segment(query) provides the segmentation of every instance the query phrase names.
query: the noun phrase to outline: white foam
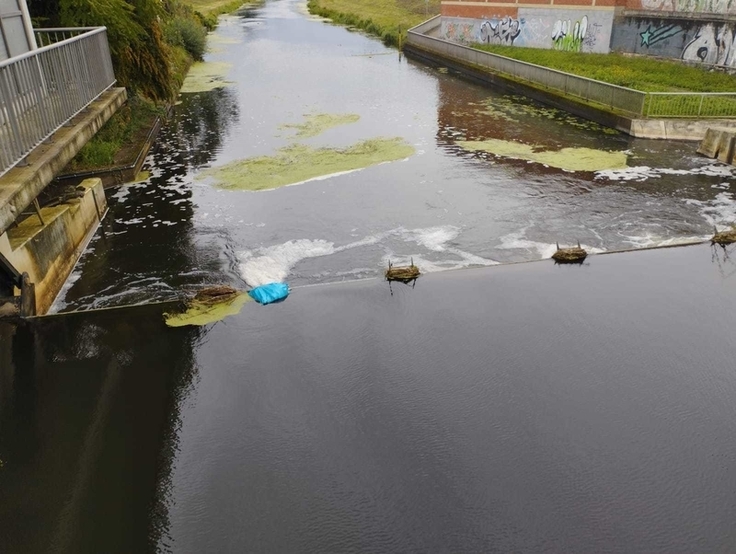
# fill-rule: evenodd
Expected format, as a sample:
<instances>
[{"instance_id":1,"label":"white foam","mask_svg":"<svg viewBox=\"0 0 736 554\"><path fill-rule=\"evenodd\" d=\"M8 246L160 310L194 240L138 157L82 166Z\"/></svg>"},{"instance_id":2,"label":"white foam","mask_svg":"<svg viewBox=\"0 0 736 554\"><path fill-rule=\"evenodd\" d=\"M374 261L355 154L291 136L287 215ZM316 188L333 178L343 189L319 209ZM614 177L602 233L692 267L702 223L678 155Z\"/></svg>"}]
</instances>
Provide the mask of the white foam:
<instances>
[{"instance_id":1,"label":"white foam","mask_svg":"<svg viewBox=\"0 0 736 554\"><path fill-rule=\"evenodd\" d=\"M703 201L691 199L684 200L686 204L690 205L699 206L702 217L711 225L728 225L736 223L736 201L732 192L719 192L712 201Z\"/></svg>"},{"instance_id":2,"label":"white foam","mask_svg":"<svg viewBox=\"0 0 736 554\"><path fill-rule=\"evenodd\" d=\"M734 166L722 164L710 164L687 170L664 168L654 168L647 166L638 166L612 170L603 170L596 172L595 179L607 179L613 181L643 181L649 178L658 178L662 175L700 175L724 177L732 177L736 175Z\"/></svg>"},{"instance_id":3,"label":"white foam","mask_svg":"<svg viewBox=\"0 0 736 554\"><path fill-rule=\"evenodd\" d=\"M546 259L551 257L557 250L557 245L554 243L546 243L530 240L525 237L526 228L519 231L508 234L500 238L501 244L497 247L500 249L508 249L513 250L515 249L526 250L532 253L536 251L538 259ZM590 253L599 253L607 251L602 248L596 247L581 243L580 246Z\"/></svg>"},{"instance_id":4,"label":"white foam","mask_svg":"<svg viewBox=\"0 0 736 554\"><path fill-rule=\"evenodd\" d=\"M290 271L296 264L304 259L329 255L335 252L334 243L321 240L298 239L274 246L263 248L257 250L258 255L252 252L241 253L240 271L242 276L248 285L255 287L275 282L284 282Z\"/></svg>"},{"instance_id":5,"label":"white foam","mask_svg":"<svg viewBox=\"0 0 736 554\"><path fill-rule=\"evenodd\" d=\"M460 228L450 225L445 226L434 227L423 229L401 230L404 240L415 242L431 251L442 252L447 250L447 243L458 237L460 232Z\"/></svg>"},{"instance_id":6,"label":"white foam","mask_svg":"<svg viewBox=\"0 0 736 554\"><path fill-rule=\"evenodd\" d=\"M501 243L497 248L510 250L519 249L526 250L530 252L536 252L539 258L545 259L551 257L557 249L555 244L538 242L524 238L526 228L516 232L507 234L500 239Z\"/></svg>"},{"instance_id":7,"label":"white foam","mask_svg":"<svg viewBox=\"0 0 736 554\"><path fill-rule=\"evenodd\" d=\"M356 248L375 245L391 238L398 238L404 242L412 242L432 252L449 254L455 257L438 261L421 257L421 252L410 255L397 255L391 252L386 253L383 260L384 266L390 258L392 262L400 264L407 263L413 257L415 263L419 264L423 272L429 272L473 266L485 266L494 265L498 262L469 253L448 244L459 235L461 228L449 225L445 226L411 229L399 228L368 236L356 241L340 246L324 240L298 239L281 244L240 253L240 272L247 284L254 287L274 282L283 282L288 276L290 272L300 261L310 258L326 256ZM333 275L339 277L345 275L339 273Z\"/></svg>"},{"instance_id":8,"label":"white foam","mask_svg":"<svg viewBox=\"0 0 736 554\"><path fill-rule=\"evenodd\" d=\"M634 248L639 248L662 247L689 244L702 241L710 237L707 236L698 236L676 237L665 238L656 234L646 234L641 236L631 235L632 236L624 235L622 242L629 245Z\"/></svg>"}]
</instances>

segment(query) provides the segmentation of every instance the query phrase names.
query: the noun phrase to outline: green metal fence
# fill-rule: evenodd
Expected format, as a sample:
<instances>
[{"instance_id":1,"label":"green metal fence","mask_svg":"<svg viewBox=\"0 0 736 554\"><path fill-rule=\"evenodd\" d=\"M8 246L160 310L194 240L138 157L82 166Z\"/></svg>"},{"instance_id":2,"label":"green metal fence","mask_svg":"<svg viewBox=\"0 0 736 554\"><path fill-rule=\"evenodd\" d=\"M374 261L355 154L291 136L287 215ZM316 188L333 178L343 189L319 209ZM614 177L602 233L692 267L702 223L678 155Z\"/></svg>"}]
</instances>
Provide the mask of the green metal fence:
<instances>
[{"instance_id":1,"label":"green metal fence","mask_svg":"<svg viewBox=\"0 0 736 554\"><path fill-rule=\"evenodd\" d=\"M647 93L644 116L652 118L731 118L736 117L736 92L734 93Z\"/></svg>"}]
</instances>

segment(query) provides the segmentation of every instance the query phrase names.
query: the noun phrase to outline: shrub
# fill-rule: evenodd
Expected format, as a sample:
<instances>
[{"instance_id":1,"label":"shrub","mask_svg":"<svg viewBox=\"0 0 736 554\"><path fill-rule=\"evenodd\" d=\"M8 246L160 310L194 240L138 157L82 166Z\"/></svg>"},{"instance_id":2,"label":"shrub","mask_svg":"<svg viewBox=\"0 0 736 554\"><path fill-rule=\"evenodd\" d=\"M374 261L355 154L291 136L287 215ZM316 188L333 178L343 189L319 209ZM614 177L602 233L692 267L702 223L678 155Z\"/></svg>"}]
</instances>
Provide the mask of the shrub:
<instances>
[{"instance_id":1,"label":"shrub","mask_svg":"<svg viewBox=\"0 0 736 554\"><path fill-rule=\"evenodd\" d=\"M196 60L202 60L206 49L206 30L200 23L192 19L180 17L175 17L166 25L165 36L168 43L173 45L182 47Z\"/></svg>"}]
</instances>

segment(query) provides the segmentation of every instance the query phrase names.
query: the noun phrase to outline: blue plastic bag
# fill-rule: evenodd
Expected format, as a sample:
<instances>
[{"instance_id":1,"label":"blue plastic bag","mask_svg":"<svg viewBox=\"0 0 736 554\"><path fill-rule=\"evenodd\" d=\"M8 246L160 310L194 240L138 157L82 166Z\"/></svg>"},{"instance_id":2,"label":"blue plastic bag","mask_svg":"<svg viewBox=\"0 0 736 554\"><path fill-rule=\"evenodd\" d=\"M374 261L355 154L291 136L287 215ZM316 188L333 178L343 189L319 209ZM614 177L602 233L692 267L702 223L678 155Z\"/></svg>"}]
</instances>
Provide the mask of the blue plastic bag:
<instances>
[{"instance_id":1,"label":"blue plastic bag","mask_svg":"<svg viewBox=\"0 0 736 554\"><path fill-rule=\"evenodd\" d=\"M263 305L281 301L287 298L289 291L288 283L271 283L257 287L249 291L248 293L254 300Z\"/></svg>"}]
</instances>

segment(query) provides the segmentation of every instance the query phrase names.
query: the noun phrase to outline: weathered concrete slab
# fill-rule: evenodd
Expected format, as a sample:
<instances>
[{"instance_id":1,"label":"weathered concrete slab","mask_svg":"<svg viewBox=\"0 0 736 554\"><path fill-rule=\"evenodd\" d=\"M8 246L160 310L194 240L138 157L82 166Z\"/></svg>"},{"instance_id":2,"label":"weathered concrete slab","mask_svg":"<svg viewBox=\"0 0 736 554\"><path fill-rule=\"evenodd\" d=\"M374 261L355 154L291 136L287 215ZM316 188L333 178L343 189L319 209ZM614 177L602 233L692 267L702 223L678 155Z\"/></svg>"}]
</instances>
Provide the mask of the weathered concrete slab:
<instances>
[{"instance_id":1,"label":"weathered concrete slab","mask_svg":"<svg viewBox=\"0 0 736 554\"><path fill-rule=\"evenodd\" d=\"M729 129L717 128L709 128L700 145L696 152L711 158L715 158L724 163L734 164L734 160L736 147L736 128Z\"/></svg>"},{"instance_id":2,"label":"weathered concrete slab","mask_svg":"<svg viewBox=\"0 0 736 554\"><path fill-rule=\"evenodd\" d=\"M100 179L89 179L80 184L84 193L83 197L52 207L45 207L41 209L44 224L34 215L30 215L20 222L19 225L0 235L0 252L19 271L28 273L31 282L35 284L36 307L35 314L46 314L106 211L107 205L103 186Z\"/></svg>"},{"instance_id":3,"label":"weathered concrete slab","mask_svg":"<svg viewBox=\"0 0 736 554\"><path fill-rule=\"evenodd\" d=\"M731 129L736 133L736 120L722 119L688 119L673 118L669 119L632 119L629 134L639 138L651 138L658 139L700 141L705 138L708 129L716 127L720 129Z\"/></svg>"},{"instance_id":4,"label":"weathered concrete slab","mask_svg":"<svg viewBox=\"0 0 736 554\"><path fill-rule=\"evenodd\" d=\"M124 88L114 88L107 92L71 120L70 125L66 126L54 133L47 142L40 145L30 153L27 159L28 164L22 167L15 167L0 178L0 233L5 232L19 214L25 210L39 194L100 128L126 101L126 92Z\"/></svg>"}]
</instances>

